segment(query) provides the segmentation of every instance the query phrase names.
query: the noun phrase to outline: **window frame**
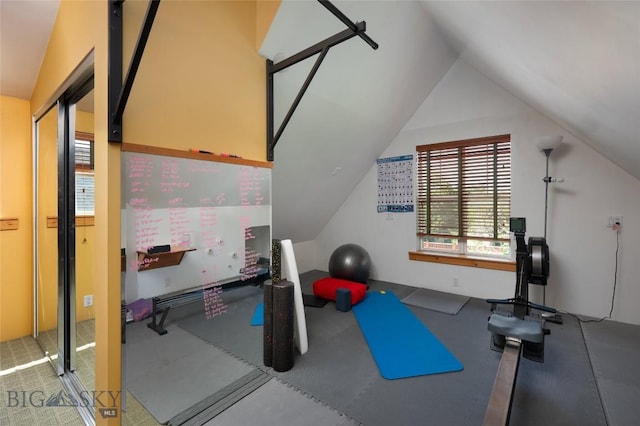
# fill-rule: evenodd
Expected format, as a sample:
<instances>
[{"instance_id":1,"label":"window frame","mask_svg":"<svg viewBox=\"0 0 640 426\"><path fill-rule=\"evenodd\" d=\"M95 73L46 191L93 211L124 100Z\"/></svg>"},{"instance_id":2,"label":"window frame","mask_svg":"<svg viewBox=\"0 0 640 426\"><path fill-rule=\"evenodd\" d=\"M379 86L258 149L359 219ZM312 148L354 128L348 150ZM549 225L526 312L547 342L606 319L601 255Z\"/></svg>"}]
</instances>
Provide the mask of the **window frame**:
<instances>
[{"instance_id":1,"label":"window frame","mask_svg":"<svg viewBox=\"0 0 640 426\"><path fill-rule=\"evenodd\" d=\"M430 253L470 256L484 258L510 259L511 255L508 222L510 214L511 188L511 134L504 134L492 136L416 146L417 158L416 233L417 237L418 253ZM468 245L469 241L478 242L490 252L470 251ZM490 212L490 218L469 215L472 210ZM435 224L433 210L442 212L439 216L440 224ZM439 249L437 241L429 247L428 239L438 239L443 243ZM437 166L440 173L435 177L432 169ZM478 229L491 232L479 235ZM440 198L440 204L435 204L434 198ZM489 226L487 222L494 222Z\"/></svg>"},{"instance_id":2,"label":"window frame","mask_svg":"<svg viewBox=\"0 0 640 426\"><path fill-rule=\"evenodd\" d=\"M89 211L85 209L79 210L77 201L78 193L78 175L85 175L93 177L93 188L95 188L95 168L94 145L94 134L89 132L75 131L74 148L74 155L75 159L74 163L76 182L76 205L75 210L76 218L91 218L95 216L95 190L92 196L93 200L93 209ZM89 142L89 152L88 161L79 162L78 143L78 141Z\"/></svg>"}]
</instances>

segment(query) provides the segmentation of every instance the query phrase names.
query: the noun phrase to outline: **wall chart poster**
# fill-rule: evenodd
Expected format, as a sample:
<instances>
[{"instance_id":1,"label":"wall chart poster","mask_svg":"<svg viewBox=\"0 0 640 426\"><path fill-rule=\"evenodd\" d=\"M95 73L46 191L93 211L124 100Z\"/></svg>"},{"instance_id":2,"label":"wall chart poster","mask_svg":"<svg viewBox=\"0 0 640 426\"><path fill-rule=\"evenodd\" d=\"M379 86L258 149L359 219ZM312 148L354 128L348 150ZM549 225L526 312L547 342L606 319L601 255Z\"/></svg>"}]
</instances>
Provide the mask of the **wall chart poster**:
<instances>
[{"instance_id":1,"label":"wall chart poster","mask_svg":"<svg viewBox=\"0 0 640 426\"><path fill-rule=\"evenodd\" d=\"M377 207L378 213L389 212L398 213L414 211L413 172L413 166L414 164L413 155L404 155L402 156L390 157L377 159L378 196Z\"/></svg>"}]
</instances>

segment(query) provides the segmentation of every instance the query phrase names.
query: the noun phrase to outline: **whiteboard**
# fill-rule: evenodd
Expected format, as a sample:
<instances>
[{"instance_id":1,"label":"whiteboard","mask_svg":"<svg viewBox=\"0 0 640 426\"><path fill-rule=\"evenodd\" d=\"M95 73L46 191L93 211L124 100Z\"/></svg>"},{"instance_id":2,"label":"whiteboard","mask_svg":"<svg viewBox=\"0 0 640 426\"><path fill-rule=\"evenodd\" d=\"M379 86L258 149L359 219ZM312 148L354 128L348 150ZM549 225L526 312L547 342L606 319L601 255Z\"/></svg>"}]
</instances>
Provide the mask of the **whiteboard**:
<instances>
[{"instance_id":1,"label":"whiteboard","mask_svg":"<svg viewBox=\"0 0 640 426\"><path fill-rule=\"evenodd\" d=\"M127 303L140 298L149 298L172 292L254 278L260 271L260 265L269 264L271 241L271 171L269 162L263 166L252 164L257 162L220 162L216 156L197 155L195 159L176 151L181 157L174 156L174 150L161 149L158 153L122 151L122 189L121 193L122 243L126 255L125 296ZM172 250L191 248L197 250L187 252L179 265L147 270L139 269L137 252L146 252L151 246L170 245Z\"/></svg>"}]
</instances>

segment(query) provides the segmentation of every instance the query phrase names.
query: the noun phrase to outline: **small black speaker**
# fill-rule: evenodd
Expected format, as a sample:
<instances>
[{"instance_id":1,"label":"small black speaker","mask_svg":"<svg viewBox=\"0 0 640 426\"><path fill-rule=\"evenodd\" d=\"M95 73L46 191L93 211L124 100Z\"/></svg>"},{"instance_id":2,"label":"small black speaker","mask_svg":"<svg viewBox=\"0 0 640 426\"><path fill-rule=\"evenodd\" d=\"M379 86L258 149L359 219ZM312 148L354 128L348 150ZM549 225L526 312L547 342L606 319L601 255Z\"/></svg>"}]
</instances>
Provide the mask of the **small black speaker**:
<instances>
[{"instance_id":1,"label":"small black speaker","mask_svg":"<svg viewBox=\"0 0 640 426\"><path fill-rule=\"evenodd\" d=\"M171 246L169 245L157 245L159 246L154 246L149 248L148 250L148 254L165 253L170 252L171 250Z\"/></svg>"}]
</instances>

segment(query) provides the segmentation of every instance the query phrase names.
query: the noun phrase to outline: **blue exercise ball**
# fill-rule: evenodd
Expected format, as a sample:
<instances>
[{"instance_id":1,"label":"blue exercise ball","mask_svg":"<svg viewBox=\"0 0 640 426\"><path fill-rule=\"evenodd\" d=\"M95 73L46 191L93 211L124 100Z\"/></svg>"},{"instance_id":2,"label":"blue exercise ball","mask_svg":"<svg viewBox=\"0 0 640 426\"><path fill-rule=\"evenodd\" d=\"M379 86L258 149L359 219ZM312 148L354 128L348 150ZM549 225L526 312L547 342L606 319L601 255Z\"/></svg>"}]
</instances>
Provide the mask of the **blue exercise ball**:
<instances>
[{"instance_id":1,"label":"blue exercise ball","mask_svg":"<svg viewBox=\"0 0 640 426\"><path fill-rule=\"evenodd\" d=\"M371 265L371 260L367 250L356 244L344 244L334 250L329 261L329 273L331 277L366 284L369 277Z\"/></svg>"}]
</instances>

